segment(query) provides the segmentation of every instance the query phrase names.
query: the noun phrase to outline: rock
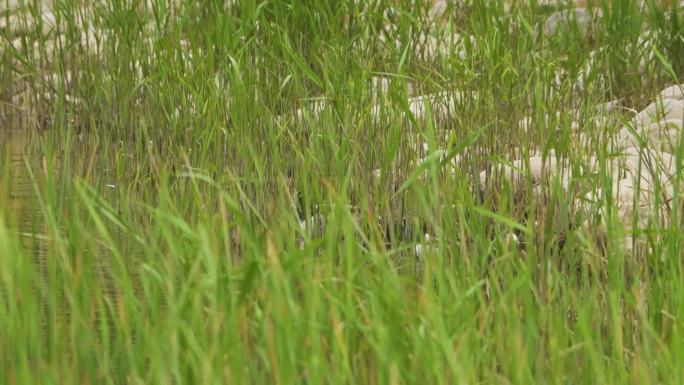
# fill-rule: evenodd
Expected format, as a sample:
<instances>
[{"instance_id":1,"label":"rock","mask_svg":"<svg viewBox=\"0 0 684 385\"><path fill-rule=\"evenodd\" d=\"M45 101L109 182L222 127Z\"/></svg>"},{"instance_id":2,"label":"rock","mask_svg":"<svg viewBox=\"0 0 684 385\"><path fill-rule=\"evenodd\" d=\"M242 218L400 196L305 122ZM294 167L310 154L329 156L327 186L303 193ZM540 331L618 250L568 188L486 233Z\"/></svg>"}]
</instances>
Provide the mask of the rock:
<instances>
[{"instance_id":1,"label":"rock","mask_svg":"<svg viewBox=\"0 0 684 385\"><path fill-rule=\"evenodd\" d=\"M629 147L624 151L623 155L625 174L646 184L646 189L649 190L660 188L671 196L673 189L671 181L676 172L676 157L667 152L645 148L641 149L634 147Z\"/></svg>"},{"instance_id":2,"label":"rock","mask_svg":"<svg viewBox=\"0 0 684 385\"><path fill-rule=\"evenodd\" d=\"M427 114L427 105L430 105L432 118L449 118L451 114L455 113L457 106L464 99L464 94L460 92L443 91L435 93L409 97L407 101L408 110L415 120L419 121L424 120ZM330 107L330 103L328 99L323 97L309 99L304 106L290 113L280 115L277 120L281 124L287 124L290 122L294 122L298 124L305 124L310 121L318 119L323 112ZM377 102L377 97L375 97L370 111L372 119L377 121L386 118L386 110L390 107ZM373 79L373 87L377 87L374 92L382 94L389 86L386 81ZM409 117L402 111L403 118L408 119ZM472 94L471 97L476 98L477 94Z\"/></svg>"},{"instance_id":3,"label":"rock","mask_svg":"<svg viewBox=\"0 0 684 385\"><path fill-rule=\"evenodd\" d=\"M618 219L624 227L626 232L624 243L626 250L631 251L634 245L645 245L644 240L636 236L635 232L652 224L656 226L666 226L669 220L669 203L674 197L674 186L673 181L678 168L677 158L673 154L679 144L684 118L684 99L676 99L676 92L664 90L661 96L675 96L656 101L637 114L632 121L633 130L625 126L617 136L622 140L620 152L608 160L605 171L611 176L608 184L588 185L591 189L583 198L574 201L575 209L583 208L587 213L605 218L606 212L601 204L606 190L609 186ZM571 171L570 166L561 163L551 151L545 158L535 153L528 160L518 159L496 167L495 174L511 182L514 189L523 189L528 186L527 181L531 182L534 196L541 196L552 177L560 181L566 192L571 189L570 179ZM598 159L591 155L581 162L580 174L595 174L600 172ZM605 239L605 228L590 230L600 239ZM485 181L489 173L484 172L480 174L480 181ZM587 223L597 222L588 219ZM530 124L526 120L522 125ZM577 180L581 183L581 177Z\"/></svg>"},{"instance_id":4,"label":"rock","mask_svg":"<svg viewBox=\"0 0 684 385\"><path fill-rule=\"evenodd\" d=\"M556 157L554 153L550 152L546 157L536 154L531 155L528 159L518 159L506 164L497 165L495 170L485 171L481 172L479 178L481 184L480 188L485 188L488 178L492 174L501 177L510 182L517 188L521 188L527 184L527 177L531 178L532 186L536 195L542 194L543 190L535 188L542 185L554 178L558 177L563 187L567 189L570 183L570 171L568 167L560 167Z\"/></svg>"},{"instance_id":5,"label":"rock","mask_svg":"<svg viewBox=\"0 0 684 385\"><path fill-rule=\"evenodd\" d=\"M321 98L309 102L306 106L295 110L291 116L296 124L306 124L310 120L314 120L318 119L321 113L325 110L328 105L328 99ZM279 122L283 123L288 120L287 115L278 117Z\"/></svg>"},{"instance_id":6,"label":"rock","mask_svg":"<svg viewBox=\"0 0 684 385\"><path fill-rule=\"evenodd\" d=\"M420 32L416 38L408 43L417 57L427 61L433 60L440 56L447 57L455 55L464 61L467 57L466 44L467 38L472 46L475 42L475 36L464 37L455 32L441 31L435 31L428 28ZM388 28L387 34L380 35L379 40L384 46L401 51L405 50L405 45L398 35L394 32L394 28Z\"/></svg>"},{"instance_id":7,"label":"rock","mask_svg":"<svg viewBox=\"0 0 684 385\"><path fill-rule=\"evenodd\" d=\"M397 82L401 83L402 79L394 77L380 76L375 76L371 78L371 90L374 102L377 102L378 96L385 95L389 93L393 83L395 83L395 88ZM408 94L411 95L414 93L414 87L412 83L408 82L406 84ZM398 85L401 87L402 85Z\"/></svg>"},{"instance_id":8,"label":"rock","mask_svg":"<svg viewBox=\"0 0 684 385\"><path fill-rule=\"evenodd\" d=\"M660 95L662 99L673 99L680 100L684 99L684 84L679 84L668 87L661 91Z\"/></svg>"},{"instance_id":9,"label":"rock","mask_svg":"<svg viewBox=\"0 0 684 385\"><path fill-rule=\"evenodd\" d=\"M5 37L12 39L36 31L38 24L38 18L34 17L31 13L25 13L20 11L6 17L4 16L0 16L0 32L2 32ZM39 31L44 35L49 34L56 26L56 16L50 9L43 9L39 16L42 29Z\"/></svg>"},{"instance_id":10,"label":"rock","mask_svg":"<svg viewBox=\"0 0 684 385\"><path fill-rule=\"evenodd\" d=\"M672 153L678 144L680 135L682 130L682 120L669 119L667 120L661 120L650 124L646 126L639 127L636 132L640 137L635 137L630 130L626 127L621 130L619 134L623 141L623 147L639 147L642 142L649 148Z\"/></svg>"},{"instance_id":11,"label":"rock","mask_svg":"<svg viewBox=\"0 0 684 385\"><path fill-rule=\"evenodd\" d=\"M448 4L447 0L438 0L433 2L431 9L428 12L428 17L431 21L435 21L445 16L446 12L448 8Z\"/></svg>"},{"instance_id":12,"label":"rock","mask_svg":"<svg viewBox=\"0 0 684 385\"><path fill-rule=\"evenodd\" d=\"M617 112L621 107L621 104L620 100L610 100L612 101L605 102L597 105L597 112L600 114L608 114Z\"/></svg>"},{"instance_id":13,"label":"rock","mask_svg":"<svg viewBox=\"0 0 684 385\"><path fill-rule=\"evenodd\" d=\"M7 14L11 14L15 13L20 9L21 5L20 0L2 0L4 1L0 1L0 17L5 15Z\"/></svg>"},{"instance_id":14,"label":"rock","mask_svg":"<svg viewBox=\"0 0 684 385\"><path fill-rule=\"evenodd\" d=\"M441 54L445 57L457 56L460 60L465 60L467 56L466 46L463 37L457 33L449 33L445 32L441 35L436 36L430 35L423 37L419 40L419 49L422 49L424 60L431 60L437 57ZM473 44L475 39L473 36L469 36L470 43Z\"/></svg>"},{"instance_id":15,"label":"rock","mask_svg":"<svg viewBox=\"0 0 684 385\"><path fill-rule=\"evenodd\" d=\"M458 104L464 97L463 93L457 92L444 91L435 93L410 97L407 102L408 104L408 110L415 119L419 121L425 119L427 112L426 105L430 106L433 117L439 117L443 118L448 117L455 112ZM383 110L387 108L376 104L372 109L372 114L375 119L380 119L383 115Z\"/></svg>"},{"instance_id":16,"label":"rock","mask_svg":"<svg viewBox=\"0 0 684 385\"><path fill-rule=\"evenodd\" d=\"M551 36L561 29L570 27L576 22L577 27L582 34L585 35L589 33L593 27L593 18L602 16L600 11L596 11L594 16L588 9L581 7L564 10L555 12L548 17L543 26L543 31L546 36Z\"/></svg>"},{"instance_id":17,"label":"rock","mask_svg":"<svg viewBox=\"0 0 684 385\"><path fill-rule=\"evenodd\" d=\"M672 119L679 120L684 120L684 99L663 98L652 103L634 117L633 121L636 127L640 127L649 125L660 120L668 120Z\"/></svg>"},{"instance_id":18,"label":"rock","mask_svg":"<svg viewBox=\"0 0 684 385\"><path fill-rule=\"evenodd\" d=\"M408 104L409 106L409 110L414 116L418 120L424 119L427 112L426 105L430 105L433 116L445 116L455 112L457 102L463 99L463 95L461 93L445 92L441 92L413 97L409 98Z\"/></svg>"}]
</instances>

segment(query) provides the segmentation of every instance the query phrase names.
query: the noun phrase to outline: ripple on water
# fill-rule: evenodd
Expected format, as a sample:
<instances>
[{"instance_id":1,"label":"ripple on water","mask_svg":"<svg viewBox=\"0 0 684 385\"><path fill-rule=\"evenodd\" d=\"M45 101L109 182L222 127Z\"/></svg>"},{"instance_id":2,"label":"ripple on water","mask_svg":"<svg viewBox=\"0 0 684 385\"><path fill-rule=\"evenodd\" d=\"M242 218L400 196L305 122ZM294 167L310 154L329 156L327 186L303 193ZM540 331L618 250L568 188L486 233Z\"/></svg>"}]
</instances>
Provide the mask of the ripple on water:
<instances>
[{"instance_id":1,"label":"ripple on water","mask_svg":"<svg viewBox=\"0 0 684 385\"><path fill-rule=\"evenodd\" d=\"M8 177L3 176L3 182L0 186L0 214L13 230L19 233L22 247L31 255L36 266L36 271L40 276L40 280L36 286L32 287L33 293L39 299L41 312L41 338L43 347L47 339L48 306L47 289L47 278L48 274L46 261L47 251L45 240L40 237L45 231L45 222L39 206L36 194L36 189L41 173L35 172L29 172L29 168L36 171L40 160L30 148L31 139L36 127L28 115L4 115L0 114L0 166L3 174L7 171Z\"/></svg>"}]
</instances>

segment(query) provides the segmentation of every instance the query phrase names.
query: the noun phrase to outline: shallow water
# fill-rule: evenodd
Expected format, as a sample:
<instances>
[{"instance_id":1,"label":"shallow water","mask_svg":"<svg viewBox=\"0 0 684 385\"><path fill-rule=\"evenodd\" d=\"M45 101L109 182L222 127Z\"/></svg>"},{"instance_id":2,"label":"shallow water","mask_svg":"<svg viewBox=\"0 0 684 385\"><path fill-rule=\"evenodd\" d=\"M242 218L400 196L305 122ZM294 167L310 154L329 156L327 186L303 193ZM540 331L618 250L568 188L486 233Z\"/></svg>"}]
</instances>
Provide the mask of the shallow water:
<instances>
[{"instance_id":1,"label":"shallow water","mask_svg":"<svg viewBox=\"0 0 684 385\"><path fill-rule=\"evenodd\" d=\"M44 234L45 224L37 196L37 186L39 185L41 173L37 172L40 161L39 157L36 153L29 150L36 131L27 117L19 115L0 115L0 164L3 175L2 179L3 185L0 194L0 210L6 211L3 216L22 236L22 244L38 261L46 253L39 236Z\"/></svg>"},{"instance_id":2,"label":"shallow water","mask_svg":"<svg viewBox=\"0 0 684 385\"><path fill-rule=\"evenodd\" d=\"M45 175L56 170L45 170L40 143L45 137L34 120L26 116L13 116L3 115L0 111L0 217L20 239L23 253L15 256L0 256L14 258L30 258L35 267L31 291L40 308L40 352L37 357L31 357L31 361L37 365L46 358L40 356L60 346L56 351L70 351L62 345L72 343L62 338L72 323L71 310L60 282L59 265L60 253L54 249L54 243L49 237L56 230L49 227L40 200L45 199L43 190L47 182ZM98 249L94 256L95 272L101 291L96 291L96 296L100 295L108 301L115 301L117 294L111 274L110 255L105 249ZM106 328L111 342L116 338L113 314L96 307L93 311L93 327L99 330ZM77 167L71 164L70 169L77 175ZM0 300L11 300L4 295L0 295ZM0 294L4 289L0 281ZM58 224L60 232L65 230Z\"/></svg>"},{"instance_id":3,"label":"shallow water","mask_svg":"<svg viewBox=\"0 0 684 385\"><path fill-rule=\"evenodd\" d=\"M33 287L33 294L39 298L41 311L42 337L43 347L46 342L47 334L48 307L46 291L48 273L47 268L47 246L44 238L45 230L45 222L39 202L37 193L41 175L37 167L40 163L39 157L36 152L30 150L32 141L38 131L27 116L17 115L0 115L0 168L2 175L0 187L0 220L6 221L12 230L18 234L22 246L27 255L31 256L41 279L38 287ZM22 257L20 256L4 256L8 257Z\"/></svg>"}]
</instances>

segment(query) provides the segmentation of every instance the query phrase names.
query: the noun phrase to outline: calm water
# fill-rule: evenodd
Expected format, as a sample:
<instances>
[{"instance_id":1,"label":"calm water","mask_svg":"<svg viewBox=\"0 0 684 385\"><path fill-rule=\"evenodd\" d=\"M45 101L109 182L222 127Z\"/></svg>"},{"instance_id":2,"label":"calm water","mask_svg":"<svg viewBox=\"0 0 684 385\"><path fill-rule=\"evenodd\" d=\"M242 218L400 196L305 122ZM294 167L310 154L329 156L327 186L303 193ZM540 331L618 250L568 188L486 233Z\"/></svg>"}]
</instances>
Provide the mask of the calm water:
<instances>
[{"instance_id":1,"label":"calm water","mask_svg":"<svg viewBox=\"0 0 684 385\"><path fill-rule=\"evenodd\" d=\"M0 115L0 163L3 175L4 185L0 194L0 207L7 207L7 212L3 213L3 217L21 234L22 245L35 258L35 262L42 266L45 258L45 245L41 238L45 233L45 224L40 205L37 198L37 191L42 173L39 168L40 160L36 151L30 151L32 140L37 138L37 130L31 128L31 123L27 117L18 115L14 116Z\"/></svg>"},{"instance_id":2,"label":"calm water","mask_svg":"<svg viewBox=\"0 0 684 385\"><path fill-rule=\"evenodd\" d=\"M16 116L0 115L0 164L2 172L2 186L0 190L0 216L9 224L11 229L19 234L23 248L31 256L42 279L36 280L36 284L33 288L33 294L39 299L42 316L41 317L43 343L47 343L47 324L49 317L47 294L47 284L46 243L43 237L45 233L45 222L37 196L37 191L42 173L39 170L40 159L36 151L31 151L32 139L37 138L37 130L33 129L28 118L24 116Z\"/></svg>"},{"instance_id":3,"label":"calm water","mask_svg":"<svg viewBox=\"0 0 684 385\"><path fill-rule=\"evenodd\" d=\"M7 212L3 215L11 224L16 225L18 231L22 234L23 244L38 260L45 252L40 240L33 235L41 235L45 232L43 217L37 198L36 190L42 174L39 170L40 160L35 151L30 151L32 138L36 138L36 131L31 128L27 118L20 116L6 116L0 115L0 162L3 174L8 171L9 177L2 175L7 184L0 199L0 207L7 206Z\"/></svg>"},{"instance_id":4,"label":"calm water","mask_svg":"<svg viewBox=\"0 0 684 385\"><path fill-rule=\"evenodd\" d=\"M55 170L45 170L40 147L41 135L36 124L26 117L4 115L0 114L0 215L20 237L22 246L35 265L38 276L34 281L33 294L40 304L41 347L61 345L67 342L59 335L70 326L69 306L54 274L59 265L55 263L55 258L59 258L51 248L51 241L45 237L50 235L38 194L44 186L44 175ZM95 260L96 272L102 291L98 294L113 300L116 296L116 291L112 277L108 253L104 250L98 250ZM94 310L94 327L100 329L104 326L113 332L112 314L102 313L99 308ZM114 334L110 333L110 338L114 339Z\"/></svg>"}]
</instances>

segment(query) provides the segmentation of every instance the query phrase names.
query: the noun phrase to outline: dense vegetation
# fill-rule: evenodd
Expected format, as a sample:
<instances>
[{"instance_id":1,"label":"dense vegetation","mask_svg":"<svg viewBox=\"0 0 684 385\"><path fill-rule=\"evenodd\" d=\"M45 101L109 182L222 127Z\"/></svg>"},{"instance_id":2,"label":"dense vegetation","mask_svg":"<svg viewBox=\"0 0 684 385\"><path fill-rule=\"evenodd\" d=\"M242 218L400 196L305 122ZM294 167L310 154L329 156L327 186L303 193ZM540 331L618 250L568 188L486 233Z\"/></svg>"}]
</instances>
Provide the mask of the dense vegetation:
<instances>
[{"instance_id":1,"label":"dense vegetation","mask_svg":"<svg viewBox=\"0 0 684 385\"><path fill-rule=\"evenodd\" d=\"M655 2L603 1L593 3L587 24L572 18L551 26L548 17L572 4L543 5L539 2L457 1L439 12L427 1L244 0L235 2L209 1L121 0L104 2L0 0L0 130L11 125L25 132L23 162L11 162L7 145L0 156L0 383L207 384L211 383L342 384L372 383L463 384L679 384L684 383L684 289L681 185L682 141L676 148L677 176L667 222L654 220L633 229L616 219L614 195L606 188L592 202L575 203L607 179L615 135L666 86L684 82L684 11ZM535 156L561 158L575 174L589 154L599 161L594 175L583 175L581 195L554 179L538 188L530 175L518 184L493 172L495 165ZM20 200L15 191L19 177L32 187ZM641 241L625 247L626 232Z\"/></svg>"}]
</instances>

